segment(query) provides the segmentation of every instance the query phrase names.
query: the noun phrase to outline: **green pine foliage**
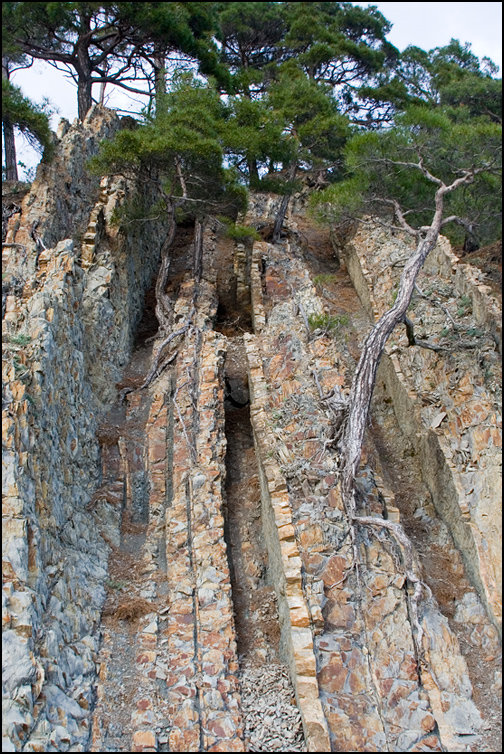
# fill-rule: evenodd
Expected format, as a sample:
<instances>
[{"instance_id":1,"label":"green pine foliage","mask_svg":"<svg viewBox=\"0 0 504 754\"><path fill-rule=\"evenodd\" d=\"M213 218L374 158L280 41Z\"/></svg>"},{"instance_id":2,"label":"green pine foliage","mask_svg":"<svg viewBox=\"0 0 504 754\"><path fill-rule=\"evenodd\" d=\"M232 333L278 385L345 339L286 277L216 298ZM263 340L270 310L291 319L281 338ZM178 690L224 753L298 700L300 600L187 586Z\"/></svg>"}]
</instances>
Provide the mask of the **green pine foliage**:
<instances>
[{"instance_id":1,"label":"green pine foliage","mask_svg":"<svg viewBox=\"0 0 504 754\"><path fill-rule=\"evenodd\" d=\"M391 25L376 8L336 2L126 3L4 3L4 49L10 59L39 57L73 70L78 87L79 116L84 117L92 101L92 85L105 81L135 91L135 77L146 79L152 96L138 129L122 131L103 145L91 168L98 173L120 173L162 183L165 201L185 215L223 214L234 220L238 211L245 206L247 190L271 191L283 197L274 227L279 234L290 195L306 185L317 186L313 199L316 215L330 222L371 212L389 220L393 201L402 206L414 228L430 223L433 207L433 183L411 164L418 162L448 184L463 170L486 166L470 184L446 197L445 212L458 218L447 230L453 242L481 244L495 240L501 231L498 208L501 105L501 89L493 62L476 58L468 45L452 39L448 45L425 51L411 44L402 54L386 40ZM4 107L7 119L41 145L48 160L52 142L42 109L34 107L8 82L4 84ZM179 61L179 71L168 70L167 56ZM180 73L189 66L193 74Z\"/></svg>"},{"instance_id":2,"label":"green pine foliage","mask_svg":"<svg viewBox=\"0 0 504 754\"><path fill-rule=\"evenodd\" d=\"M155 115L147 118L142 126L134 130L121 130L113 139L102 142L99 155L90 161L90 169L101 174L123 174L131 177L140 176L145 180L161 181L166 198L194 217L212 213L235 215L246 207L246 188L238 183L236 171L223 165L223 135L226 130L227 108L218 95L217 91L187 74L182 74L174 83L173 90L159 100Z\"/></svg>"},{"instance_id":3,"label":"green pine foliage","mask_svg":"<svg viewBox=\"0 0 504 754\"><path fill-rule=\"evenodd\" d=\"M390 219L393 213L393 202L397 203L407 215L408 224L417 228L430 224L434 211L434 184L416 165L421 160L424 167L434 176L449 185L466 170L479 166L486 168L462 191L454 191L445 197L445 216L457 216L458 220L444 230L454 243L463 240L469 228L480 243L490 242L500 235L500 209L501 127L485 119L454 120L444 108L432 109L416 105L409 108L396 118L396 128L380 131L364 131L353 136L345 147L345 168L347 177L312 198L312 208L319 217L331 222L340 222L363 213L374 214Z\"/></svg>"},{"instance_id":4,"label":"green pine foliage","mask_svg":"<svg viewBox=\"0 0 504 754\"><path fill-rule=\"evenodd\" d=\"M2 115L4 119L8 118L11 124L20 131L34 148L43 153L42 158L44 162L50 161L54 150L53 136L49 124L50 110L48 104L37 105L23 95L21 89L13 84L7 79L2 79Z\"/></svg>"}]
</instances>

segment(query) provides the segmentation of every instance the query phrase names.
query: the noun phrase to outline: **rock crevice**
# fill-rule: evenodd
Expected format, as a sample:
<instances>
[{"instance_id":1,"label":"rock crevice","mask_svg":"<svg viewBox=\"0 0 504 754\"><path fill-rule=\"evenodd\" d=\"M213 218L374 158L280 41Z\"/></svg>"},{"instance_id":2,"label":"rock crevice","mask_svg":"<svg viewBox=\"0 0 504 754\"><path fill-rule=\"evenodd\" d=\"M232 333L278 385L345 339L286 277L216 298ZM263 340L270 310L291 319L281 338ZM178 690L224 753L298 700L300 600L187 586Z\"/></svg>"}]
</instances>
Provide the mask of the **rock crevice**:
<instances>
[{"instance_id":1,"label":"rock crevice","mask_svg":"<svg viewBox=\"0 0 504 754\"><path fill-rule=\"evenodd\" d=\"M297 200L286 221L287 235L278 242L233 243L214 219L206 222L195 276L193 227L177 227L165 289L174 333L170 356L149 382L153 356L166 334L156 334L154 282L170 223L114 226L117 210L135 198L137 187L118 178L84 178L85 161L119 124L109 112L96 107L84 122L63 130L54 166L44 169L9 221L3 254L5 275L3 394L4 751L490 751L499 737L490 698L498 695L500 592L496 508L500 486L500 412L497 301L454 257L443 238L421 276L411 315L419 339L436 338L442 352L410 347L406 333L394 332L381 365L357 485L358 516L373 517L374 526L357 526L354 543L339 492L338 417L327 405L345 405L365 332L391 301L397 263L408 253L408 243L377 228L356 233L336 259L329 232L315 227ZM389 534L390 522L402 522L428 589L418 604L419 635L401 551ZM258 227L273 222L276 199L254 194L245 222Z\"/></svg>"}]
</instances>

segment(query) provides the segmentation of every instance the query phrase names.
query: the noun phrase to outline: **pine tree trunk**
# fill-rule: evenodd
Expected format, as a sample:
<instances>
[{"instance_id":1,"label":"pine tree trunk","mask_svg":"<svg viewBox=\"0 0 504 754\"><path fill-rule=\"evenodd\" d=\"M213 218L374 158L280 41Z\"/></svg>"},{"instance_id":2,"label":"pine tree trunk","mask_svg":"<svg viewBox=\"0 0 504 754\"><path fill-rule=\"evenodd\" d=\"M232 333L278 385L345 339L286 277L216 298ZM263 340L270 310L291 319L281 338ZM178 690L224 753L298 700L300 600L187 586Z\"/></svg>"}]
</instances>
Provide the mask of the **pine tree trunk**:
<instances>
[{"instance_id":1,"label":"pine tree trunk","mask_svg":"<svg viewBox=\"0 0 504 754\"><path fill-rule=\"evenodd\" d=\"M162 96L166 94L166 85L165 54L159 50L152 57L152 63L154 70L155 105L156 109L158 108L159 100Z\"/></svg>"},{"instance_id":2,"label":"pine tree trunk","mask_svg":"<svg viewBox=\"0 0 504 754\"><path fill-rule=\"evenodd\" d=\"M400 279L397 297L393 307L382 315L366 338L353 380L350 395L350 401L345 431L341 442L342 464L341 490L346 509L351 518L355 516L354 482L359 466L365 430L378 367L386 342L396 326L404 319L412 296L416 280L428 254L434 247L439 236L440 222L434 222L424 238L419 241L415 252L406 265Z\"/></svg>"},{"instance_id":3,"label":"pine tree trunk","mask_svg":"<svg viewBox=\"0 0 504 754\"><path fill-rule=\"evenodd\" d=\"M76 60L74 65L78 75L78 89L77 93L78 105L78 116L81 121L85 118L92 105L92 70L88 47L89 42L90 22L89 18L86 17L82 31L82 37L78 39L75 46Z\"/></svg>"},{"instance_id":4,"label":"pine tree trunk","mask_svg":"<svg viewBox=\"0 0 504 754\"><path fill-rule=\"evenodd\" d=\"M277 243L280 238L280 236L287 210L292 191L290 188L288 192L283 196L275 218L272 236L272 243ZM288 183L294 180L297 168L297 163L295 162L290 166L287 178Z\"/></svg>"},{"instance_id":5,"label":"pine tree trunk","mask_svg":"<svg viewBox=\"0 0 504 754\"><path fill-rule=\"evenodd\" d=\"M197 218L195 222L194 237L193 264L193 276L197 283L201 281L203 266L203 233L205 222L205 217L201 220Z\"/></svg>"},{"instance_id":6,"label":"pine tree trunk","mask_svg":"<svg viewBox=\"0 0 504 754\"><path fill-rule=\"evenodd\" d=\"M253 188L258 186L260 180L258 171L257 162L255 159L248 160L249 182L250 187Z\"/></svg>"},{"instance_id":7,"label":"pine tree trunk","mask_svg":"<svg viewBox=\"0 0 504 754\"><path fill-rule=\"evenodd\" d=\"M92 85L91 78L83 78L79 77L78 82L78 116L81 121L85 118L92 105Z\"/></svg>"},{"instance_id":8,"label":"pine tree trunk","mask_svg":"<svg viewBox=\"0 0 504 754\"><path fill-rule=\"evenodd\" d=\"M5 164L5 179L16 181L18 180L17 162L14 129L12 123L5 114L2 119L3 134L4 140ZM2 57L2 79L8 81L10 77L8 57Z\"/></svg>"},{"instance_id":9,"label":"pine tree trunk","mask_svg":"<svg viewBox=\"0 0 504 754\"><path fill-rule=\"evenodd\" d=\"M14 129L9 118L5 117L3 119L3 129L5 158L5 165L6 169L5 176L6 180L18 181L18 176L17 163L15 142Z\"/></svg>"}]
</instances>

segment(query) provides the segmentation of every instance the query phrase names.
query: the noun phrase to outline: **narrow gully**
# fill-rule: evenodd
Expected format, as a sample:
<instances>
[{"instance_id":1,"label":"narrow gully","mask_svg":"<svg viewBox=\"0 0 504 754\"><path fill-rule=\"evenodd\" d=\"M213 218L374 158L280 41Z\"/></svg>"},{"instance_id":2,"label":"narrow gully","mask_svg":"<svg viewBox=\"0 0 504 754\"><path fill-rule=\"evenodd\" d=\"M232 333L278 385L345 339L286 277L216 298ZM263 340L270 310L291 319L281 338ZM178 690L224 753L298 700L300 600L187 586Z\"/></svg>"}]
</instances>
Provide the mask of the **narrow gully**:
<instances>
[{"instance_id":1,"label":"narrow gully","mask_svg":"<svg viewBox=\"0 0 504 754\"><path fill-rule=\"evenodd\" d=\"M306 751L300 713L297 707L288 669L280 657L280 630L275 589L268 570L268 555L262 529L261 496L258 467L251 422L247 376L247 360L242 333L251 331L250 304L246 301L237 302L236 277L233 273L233 245L224 240L219 246L219 272L217 281L219 300L214 328L226 336L225 389L226 478L224 501L224 530L230 574L239 666L239 674L245 741L249 751Z\"/></svg>"},{"instance_id":2,"label":"narrow gully","mask_svg":"<svg viewBox=\"0 0 504 754\"><path fill-rule=\"evenodd\" d=\"M102 485L99 492L108 500L115 494L115 519L106 536L111 549L106 587L107 597L102 611L99 692L95 704L90 745L90 751L129 751L137 724L136 701L145 684L138 661L140 645L138 635L139 628L144 616L156 611L155 603L166 593L166 560L163 541L158 541L149 530L149 497L152 490L147 452L152 393L148 389L137 393L130 393L125 402L118 402L109 412L100 426L98 436L102 451ZM139 388L150 369L154 337L158 329L155 307L156 272L145 295L143 312L135 332L131 357L116 388ZM191 227L179 229L173 245L173 256L167 288L176 295L180 281L187 268L193 231ZM157 572L146 577L144 556L147 548L156 552ZM169 442L167 442L167 464L171 463ZM168 425L173 418L168 411ZM167 437L172 427L166 426ZM158 750L164 750L160 740Z\"/></svg>"}]
</instances>

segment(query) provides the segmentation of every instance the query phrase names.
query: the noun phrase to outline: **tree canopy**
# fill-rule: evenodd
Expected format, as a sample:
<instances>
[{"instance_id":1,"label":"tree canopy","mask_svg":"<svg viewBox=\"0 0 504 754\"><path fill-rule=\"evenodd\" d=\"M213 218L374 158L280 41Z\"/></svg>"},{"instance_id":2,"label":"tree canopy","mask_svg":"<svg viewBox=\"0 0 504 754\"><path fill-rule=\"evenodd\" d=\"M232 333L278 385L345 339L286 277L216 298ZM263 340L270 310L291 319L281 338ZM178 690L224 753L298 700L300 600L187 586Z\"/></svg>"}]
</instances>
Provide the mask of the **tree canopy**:
<instances>
[{"instance_id":1,"label":"tree canopy","mask_svg":"<svg viewBox=\"0 0 504 754\"><path fill-rule=\"evenodd\" d=\"M92 105L92 87L96 84L113 84L133 93L144 94L146 90L138 84L143 80L155 87L156 75L164 66L164 56L170 51L175 50L200 63L202 73L220 73L215 46L210 37L213 28L212 3L156 2L133 3L33 2L8 2L3 4L3 38L10 49L47 62L67 73L77 83L78 110L79 118L83 119ZM144 70L144 62L150 63L151 72Z\"/></svg>"},{"instance_id":2,"label":"tree canopy","mask_svg":"<svg viewBox=\"0 0 504 754\"><path fill-rule=\"evenodd\" d=\"M334 217L345 202L345 211L392 207L392 200L404 205L410 221L423 225L433 206L426 175L395 164L422 160L431 172L444 180L470 166L471 149L478 165L487 160L490 169L477 174L465 189L446 198L445 207L458 220L451 222L452 239L478 245L496 237L499 225L494 201L500 186L489 153L496 150L496 136L501 120L501 91L495 67L489 59L478 60L468 45L452 39L448 45L427 51L411 45L401 54L386 40L391 25L375 7L362 8L346 2L158 3L26 3L4 2L3 40L6 54L28 61L39 58L67 72L76 83L80 118L84 117L93 102L92 86L116 85L133 93L142 92L151 98L139 131L128 131L103 148L102 158L112 170L114 149L124 171L129 158L146 170L160 170L171 184L170 195L184 186L194 205L204 200L197 186L219 187L230 181L253 189L272 190L286 198L298 187L300 177L311 175L317 188L330 184L327 194L320 194L317 204ZM7 120L16 100L21 106L22 94L10 89ZM50 144L40 122L37 139L46 146ZM26 121L16 115L20 128L31 134ZM42 114L32 111L32 127ZM192 75L191 85L181 74L185 71Z\"/></svg>"},{"instance_id":3,"label":"tree canopy","mask_svg":"<svg viewBox=\"0 0 504 754\"><path fill-rule=\"evenodd\" d=\"M235 171L223 166L226 116L228 110L215 89L195 79L189 74L183 74L174 80L171 91L162 97L154 115L147 115L142 126L134 130L123 129L114 138L103 142L100 154L89 164L95 172L142 176L144 180L161 181L165 198L171 204L196 217L211 213L232 215L244 207L246 189L239 185Z\"/></svg>"},{"instance_id":4,"label":"tree canopy","mask_svg":"<svg viewBox=\"0 0 504 754\"><path fill-rule=\"evenodd\" d=\"M311 199L320 216L331 222L337 222L364 214L375 214L404 228L420 229L430 223L435 207L433 185L439 180L448 186L461 176L470 175L472 179L464 184L464 190L451 192L444 199L445 216L441 226L456 244L468 239L479 245L495 240L501 234L501 210L499 198L501 191L501 127L486 117L472 118L467 115L455 117L449 108L430 109L424 106L412 105L397 116L395 127L384 131L364 131L354 135L345 148L345 178Z\"/></svg>"}]
</instances>

